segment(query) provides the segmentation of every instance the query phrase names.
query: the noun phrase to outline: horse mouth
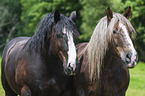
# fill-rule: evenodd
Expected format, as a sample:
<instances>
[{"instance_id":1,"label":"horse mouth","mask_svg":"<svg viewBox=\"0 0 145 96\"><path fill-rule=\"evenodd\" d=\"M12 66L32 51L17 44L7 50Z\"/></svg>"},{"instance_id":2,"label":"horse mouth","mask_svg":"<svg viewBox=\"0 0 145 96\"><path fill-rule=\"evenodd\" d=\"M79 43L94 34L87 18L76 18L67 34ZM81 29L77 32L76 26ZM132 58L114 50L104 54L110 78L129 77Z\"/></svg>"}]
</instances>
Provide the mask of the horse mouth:
<instances>
[{"instance_id":1,"label":"horse mouth","mask_svg":"<svg viewBox=\"0 0 145 96\"><path fill-rule=\"evenodd\" d=\"M69 76L72 76L76 75L77 71L78 71L78 67L77 66L73 67L75 66L68 66L64 68L64 70L65 74Z\"/></svg>"},{"instance_id":2,"label":"horse mouth","mask_svg":"<svg viewBox=\"0 0 145 96\"><path fill-rule=\"evenodd\" d=\"M68 68L64 70L65 74L69 76L73 76L76 75L76 71L70 70L70 68Z\"/></svg>"},{"instance_id":3,"label":"horse mouth","mask_svg":"<svg viewBox=\"0 0 145 96\"><path fill-rule=\"evenodd\" d=\"M79 61L77 60L74 62L72 62L68 63L70 62L65 61L63 65L64 65L64 70L65 74L69 76L73 76L76 75L77 71L78 73L78 69ZM67 62L67 64L65 63Z\"/></svg>"},{"instance_id":4,"label":"horse mouth","mask_svg":"<svg viewBox=\"0 0 145 96\"><path fill-rule=\"evenodd\" d=\"M136 65L137 63L138 62L134 61L132 62L128 64L129 63L124 62L126 67L130 69L134 68Z\"/></svg>"},{"instance_id":5,"label":"horse mouth","mask_svg":"<svg viewBox=\"0 0 145 96\"><path fill-rule=\"evenodd\" d=\"M125 60L124 61L125 64L127 68L134 68L136 66L138 59L138 57L136 53L135 55L131 56L127 55Z\"/></svg>"},{"instance_id":6,"label":"horse mouth","mask_svg":"<svg viewBox=\"0 0 145 96\"><path fill-rule=\"evenodd\" d=\"M128 68L134 68L136 66L137 62L133 61L135 62L128 64Z\"/></svg>"}]
</instances>

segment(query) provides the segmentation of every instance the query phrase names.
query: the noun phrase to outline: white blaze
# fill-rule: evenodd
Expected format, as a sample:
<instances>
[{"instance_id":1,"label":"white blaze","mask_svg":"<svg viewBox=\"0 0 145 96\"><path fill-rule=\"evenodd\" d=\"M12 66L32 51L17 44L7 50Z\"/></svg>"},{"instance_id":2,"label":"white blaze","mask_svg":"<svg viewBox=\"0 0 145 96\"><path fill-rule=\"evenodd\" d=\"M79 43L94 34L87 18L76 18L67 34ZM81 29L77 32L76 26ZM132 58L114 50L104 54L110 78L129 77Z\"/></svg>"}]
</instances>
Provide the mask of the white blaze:
<instances>
[{"instance_id":1,"label":"white blaze","mask_svg":"<svg viewBox=\"0 0 145 96\"><path fill-rule=\"evenodd\" d=\"M67 35L68 39L68 53L67 51L68 55L68 62L67 66L69 66L73 68L74 71L76 67L76 49L75 45L73 41L73 36L72 32L68 32L68 30L64 28L64 29L63 33Z\"/></svg>"},{"instance_id":2,"label":"white blaze","mask_svg":"<svg viewBox=\"0 0 145 96\"><path fill-rule=\"evenodd\" d=\"M129 51L133 52L132 53L133 58L132 59L135 59L137 57L135 56L137 53L133 45L132 41L130 37L127 29L126 26L121 23L119 25L120 29L121 27L124 33L125 38L124 36L124 38L126 42L128 42ZM121 57L122 58L126 59L125 58L126 54L124 52ZM124 57L124 55L125 55L125 56ZM135 60L133 60L133 61L134 61Z\"/></svg>"}]
</instances>

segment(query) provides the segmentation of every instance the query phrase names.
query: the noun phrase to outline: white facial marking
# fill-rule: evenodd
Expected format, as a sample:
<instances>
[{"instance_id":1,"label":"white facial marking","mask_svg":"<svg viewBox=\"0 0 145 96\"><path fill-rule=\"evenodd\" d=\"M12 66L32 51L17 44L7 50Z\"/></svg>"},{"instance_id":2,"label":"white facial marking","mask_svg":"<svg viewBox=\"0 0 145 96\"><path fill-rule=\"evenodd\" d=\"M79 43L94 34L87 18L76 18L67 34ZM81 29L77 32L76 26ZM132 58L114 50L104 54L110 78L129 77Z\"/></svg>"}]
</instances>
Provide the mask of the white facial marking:
<instances>
[{"instance_id":1,"label":"white facial marking","mask_svg":"<svg viewBox=\"0 0 145 96\"><path fill-rule=\"evenodd\" d=\"M133 45L132 41L130 37L127 29L126 26L121 23L119 23L119 27L122 28L122 29L124 33L125 38L124 36L125 42L128 42L129 51L132 52L132 59L131 57L132 61L135 61L136 57L135 55L137 54L137 53ZM126 53L122 53L121 56L121 58L125 59L126 57Z\"/></svg>"},{"instance_id":2,"label":"white facial marking","mask_svg":"<svg viewBox=\"0 0 145 96\"><path fill-rule=\"evenodd\" d=\"M67 66L69 66L73 68L74 71L76 67L76 49L75 45L73 41L73 37L72 32L68 32L68 30L64 28L64 29L63 33L66 34L67 34L68 40L68 53L67 51L68 55L68 62Z\"/></svg>"},{"instance_id":3,"label":"white facial marking","mask_svg":"<svg viewBox=\"0 0 145 96\"><path fill-rule=\"evenodd\" d=\"M67 31L65 27L63 30L64 35L65 34L67 34Z\"/></svg>"}]
</instances>

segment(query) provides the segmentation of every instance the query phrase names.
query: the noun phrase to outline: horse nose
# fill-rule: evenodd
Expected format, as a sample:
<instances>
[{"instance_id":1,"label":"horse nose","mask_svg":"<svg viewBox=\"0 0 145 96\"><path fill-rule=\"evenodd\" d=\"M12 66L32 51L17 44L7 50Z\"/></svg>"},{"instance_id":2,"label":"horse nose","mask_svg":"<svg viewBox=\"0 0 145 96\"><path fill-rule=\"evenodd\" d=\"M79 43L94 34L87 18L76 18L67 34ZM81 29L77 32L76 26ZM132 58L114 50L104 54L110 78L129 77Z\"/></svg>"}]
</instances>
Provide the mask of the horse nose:
<instances>
[{"instance_id":1,"label":"horse nose","mask_svg":"<svg viewBox=\"0 0 145 96\"><path fill-rule=\"evenodd\" d=\"M128 53L126 56L126 60L125 58L127 65L128 63L128 68L134 68L136 65L138 60L138 56L137 53L131 54L133 53Z\"/></svg>"},{"instance_id":2,"label":"horse nose","mask_svg":"<svg viewBox=\"0 0 145 96\"><path fill-rule=\"evenodd\" d=\"M126 63L130 63L132 61L137 62L138 60L138 54L136 53L132 55L133 54L129 53L126 55Z\"/></svg>"},{"instance_id":3,"label":"horse nose","mask_svg":"<svg viewBox=\"0 0 145 96\"><path fill-rule=\"evenodd\" d=\"M75 64L69 63L68 65L68 69L71 71L75 71Z\"/></svg>"},{"instance_id":4,"label":"horse nose","mask_svg":"<svg viewBox=\"0 0 145 96\"><path fill-rule=\"evenodd\" d=\"M129 52L126 56L126 62L127 64L131 62L131 54Z\"/></svg>"},{"instance_id":5,"label":"horse nose","mask_svg":"<svg viewBox=\"0 0 145 96\"><path fill-rule=\"evenodd\" d=\"M70 74L71 75L75 75L76 71L76 69L75 64L69 63L67 67L68 67L68 71Z\"/></svg>"}]
</instances>

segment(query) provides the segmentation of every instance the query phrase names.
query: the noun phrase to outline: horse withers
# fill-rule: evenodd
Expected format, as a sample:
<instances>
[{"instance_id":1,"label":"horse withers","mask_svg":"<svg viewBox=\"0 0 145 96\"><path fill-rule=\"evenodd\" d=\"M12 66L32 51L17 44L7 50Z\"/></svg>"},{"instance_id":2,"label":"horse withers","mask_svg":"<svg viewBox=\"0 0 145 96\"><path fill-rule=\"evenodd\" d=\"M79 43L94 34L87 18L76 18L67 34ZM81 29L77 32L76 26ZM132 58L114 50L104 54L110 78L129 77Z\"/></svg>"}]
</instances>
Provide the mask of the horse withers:
<instances>
[{"instance_id":1,"label":"horse withers","mask_svg":"<svg viewBox=\"0 0 145 96\"><path fill-rule=\"evenodd\" d=\"M2 73L1 75L2 85L5 91L5 95L8 96L15 96L19 95L24 96L71 96L72 94L72 75L73 75L77 72L78 68L78 63L75 44L74 43L74 37L78 37L79 34L76 27L74 22L73 21L76 15L75 11L73 11L69 18L62 14L61 15L57 9L56 11L51 13L47 15L41 20L35 33L32 37L18 37L12 40L8 43L4 49L2 59L2 66L1 64Z\"/></svg>"},{"instance_id":2,"label":"horse withers","mask_svg":"<svg viewBox=\"0 0 145 96\"><path fill-rule=\"evenodd\" d=\"M107 12L107 16L103 17L97 25L89 42L83 43L78 44L77 47L78 53L78 57L80 61L80 66L81 64L80 70L76 75L74 79L74 82L75 96L124 96L129 84L129 73L128 68L132 68L136 65L138 57L137 58L137 53L133 45L132 41L130 37L131 36L136 33L135 32L135 31L128 19L130 17L131 11L131 7L128 7L124 14L122 15L118 13L112 12L110 8L108 6Z\"/></svg>"}]
</instances>

